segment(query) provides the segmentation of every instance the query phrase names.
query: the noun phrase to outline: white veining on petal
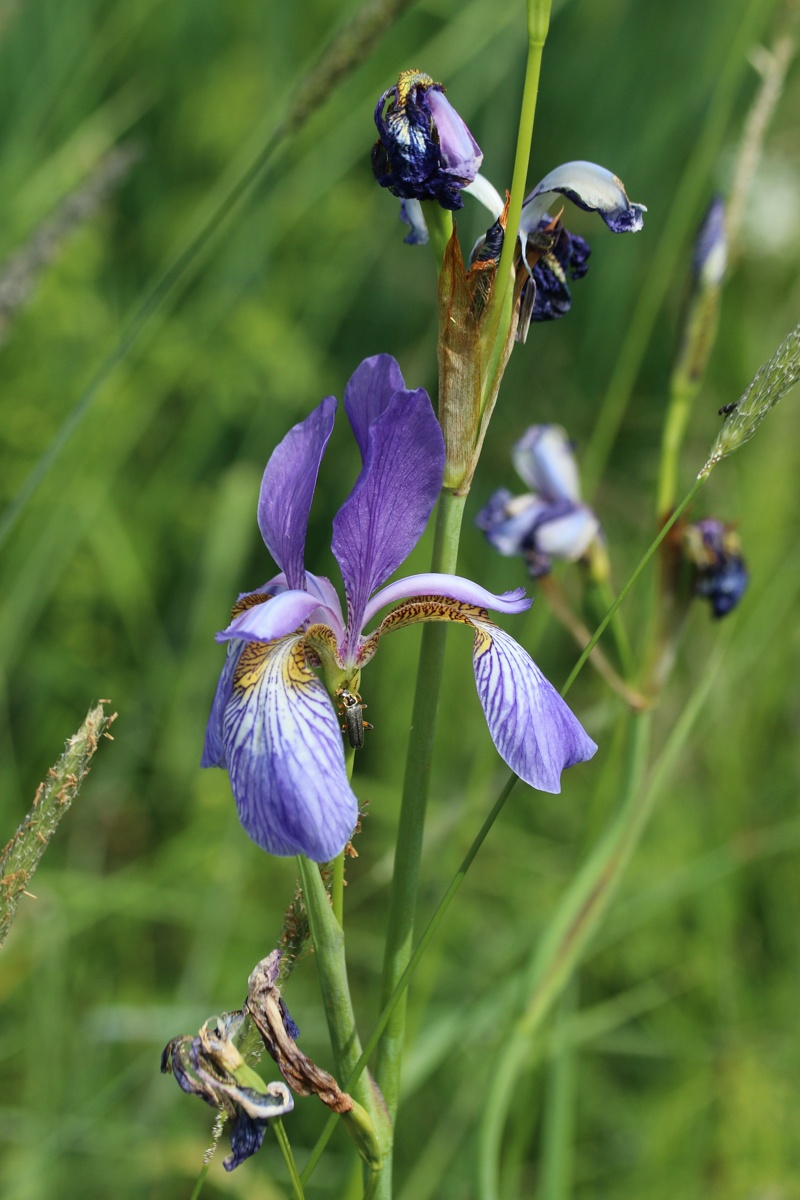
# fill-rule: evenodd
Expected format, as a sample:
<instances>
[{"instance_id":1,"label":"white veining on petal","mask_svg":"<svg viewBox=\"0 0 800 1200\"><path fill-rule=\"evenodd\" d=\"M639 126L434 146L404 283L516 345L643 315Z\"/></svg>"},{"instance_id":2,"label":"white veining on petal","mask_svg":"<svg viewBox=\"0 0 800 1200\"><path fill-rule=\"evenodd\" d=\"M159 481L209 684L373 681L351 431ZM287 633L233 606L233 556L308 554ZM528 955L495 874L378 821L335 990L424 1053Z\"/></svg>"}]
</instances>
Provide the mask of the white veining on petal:
<instances>
[{"instance_id":1,"label":"white veining on petal","mask_svg":"<svg viewBox=\"0 0 800 1200\"><path fill-rule=\"evenodd\" d=\"M275 856L303 853L317 862L327 862L343 850L357 822L357 802L346 775L341 733L337 717L323 684L303 663L302 637L287 637L268 646L250 646L251 660L242 662L224 718L223 735L232 786L242 824L252 839Z\"/></svg>"},{"instance_id":2,"label":"white veining on petal","mask_svg":"<svg viewBox=\"0 0 800 1200\"><path fill-rule=\"evenodd\" d=\"M477 688L492 738L501 757L520 778L539 790L556 793L561 791L560 775L564 768L591 758L597 748L567 705L522 647L503 630L491 624L475 620L476 636L473 659Z\"/></svg>"}]
</instances>

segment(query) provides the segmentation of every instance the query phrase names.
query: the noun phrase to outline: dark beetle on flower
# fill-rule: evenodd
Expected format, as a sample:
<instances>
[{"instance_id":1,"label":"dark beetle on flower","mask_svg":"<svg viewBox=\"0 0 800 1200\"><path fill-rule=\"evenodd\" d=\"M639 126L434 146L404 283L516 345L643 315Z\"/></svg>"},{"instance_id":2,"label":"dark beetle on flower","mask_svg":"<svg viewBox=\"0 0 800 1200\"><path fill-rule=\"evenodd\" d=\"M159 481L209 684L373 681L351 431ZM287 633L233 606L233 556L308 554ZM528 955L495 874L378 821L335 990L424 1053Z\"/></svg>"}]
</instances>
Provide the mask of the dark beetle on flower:
<instances>
[{"instance_id":1,"label":"dark beetle on flower","mask_svg":"<svg viewBox=\"0 0 800 1200\"><path fill-rule=\"evenodd\" d=\"M361 702L361 696L342 688L335 693L341 698L341 714L345 718L341 730L347 733L351 748L361 748L364 744L364 729L371 729L372 725L363 720L363 711L367 706Z\"/></svg>"}]
</instances>

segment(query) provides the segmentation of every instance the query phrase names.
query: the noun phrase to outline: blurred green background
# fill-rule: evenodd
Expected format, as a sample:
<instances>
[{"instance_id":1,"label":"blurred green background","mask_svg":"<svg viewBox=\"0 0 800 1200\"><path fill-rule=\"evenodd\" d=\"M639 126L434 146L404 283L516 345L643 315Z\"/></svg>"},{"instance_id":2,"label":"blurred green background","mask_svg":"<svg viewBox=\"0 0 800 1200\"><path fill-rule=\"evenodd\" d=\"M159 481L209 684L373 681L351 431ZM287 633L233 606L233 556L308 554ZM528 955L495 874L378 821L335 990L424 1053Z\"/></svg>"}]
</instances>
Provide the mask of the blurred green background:
<instances>
[{"instance_id":1,"label":"blurred green background","mask_svg":"<svg viewBox=\"0 0 800 1200\"><path fill-rule=\"evenodd\" d=\"M223 654L213 640L238 592L261 584L273 570L254 521L259 479L274 443L371 353L395 353L410 385L435 389L435 275L430 252L404 246L395 201L372 182L373 105L402 68L417 67L442 80L485 151L484 172L501 188L509 184L524 57L524 5L440 0L410 5L272 156L266 170L118 354L142 304L256 156L319 54L356 5L162 0L3 0L0 12L0 280L13 300L0 309L0 489L6 512L0 547L0 789L4 838L19 824L43 775L95 699L109 696L120 716L79 799L48 852L1 956L0 1192L6 1199L189 1197L214 1115L157 1072L163 1043L243 1001L250 968L273 947L294 883L293 862L268 859L240 830L225 773L198 769L207 713ZM660 745L722 638L731 640L697 726L573 992L571 1012L538 1043L515 1100L504 1152L504 1197L789 1200L800 1195L798 665L800 415L790 396L743 452L717 469L696 511L738 522L753 581L737 615L717 626L699 604L656 725ZM649 210L643 234L618 239L585 213L566 215L593 243L593 261L566 320L537 328L513 356L468 509L461 570L495 591L527 582L521 562L493 557L470 520L495 486L517 487L507 451L529 423L556 419L588 451L599 419L627 401L618 356L640 368L596 496L620 586L653 536L653 491L669 372L684 304L692 233L713 191L728 184L743 122L759 81L746 53L780 29L780 5L729 0L646 5L624 0L566 0L557 9L545 55L530 181L567 159L590 158L611 167ZM517 787L416 978L396 1173L401 1200L475 1196L475 1127L523 970L559 896L619 801L614 740L621 705L585 670L569 700L601 747L593 764L569 771L561 797ZM742 251L724 295L719 340L685 446L683 484L688 487L718 429L719 416L800 316L800 77L791 72L749 200ZM414 630L385 642L362 687L375 728L357 762L356 792L370 806L346 893L349 964L363 1035L375 1020L386 903L418 638ZM507 774L488 737L471 679L468 633L451 632L420 905L431 913ZM328 546L331 519L358 472L356 448L340 420L321 473L306 560L338 580ZM271 1135L259 1155L228 1177L216 1157L202 1195L267 1200L290 1195ZM559 687L577 654L540 601L511 627ZM331 1066L312 958L299 964L286 995L307 1052ZM339 1131L309 1194L341 1196L352 1154ZM301 1162L326 1116L316 1100L301 1101L286 1126ZM554 1127L552 1053L567 1044L574 1081ZM120 180L89 204L86 191L119 145L131 154ZM645 632L647 583L623 610L634 641ZM458 222L468 246L483 224L470 207ZM410 560L412 572L428 565L427 540ZM652 336L635 321L653 303Z\"/></svg>"}]
</instances>

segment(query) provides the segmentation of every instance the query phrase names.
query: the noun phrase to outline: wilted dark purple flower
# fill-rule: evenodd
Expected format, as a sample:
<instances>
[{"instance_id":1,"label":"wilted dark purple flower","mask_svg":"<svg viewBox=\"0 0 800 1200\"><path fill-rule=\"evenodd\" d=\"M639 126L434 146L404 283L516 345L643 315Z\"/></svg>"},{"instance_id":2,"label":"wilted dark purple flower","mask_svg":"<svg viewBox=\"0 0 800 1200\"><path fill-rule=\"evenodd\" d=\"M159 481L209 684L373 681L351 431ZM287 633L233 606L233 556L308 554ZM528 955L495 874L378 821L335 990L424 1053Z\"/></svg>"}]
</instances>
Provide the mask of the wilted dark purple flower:
<instances>
[{"instance_id":1,"label":"wilted dark purple flower","mask_svg":"<svg viewBox=\"0 0 800 1200\"><path fill-rule=\"evenodd\" d=\"M500 553L508 556L519 555L525 558L532 576L536 577L550 572L553 558L573 562L581 558L600 533L600 524L594 512L581 501L578 474L571 444L565 431L557 425L537 425L529 428L513 448L512 456L517 473L533 490L525 495L514 496L506 489L497 490L476 517L476 525L485 532L488 541Z\"/></svg>"},{"instance_id":2,"label":"wilted dark purple flower","mask_svg":"<svg viewBox=\"0 0 800 1200\"><path fill-rule=\"evenodd\" d=\"M382 95L375 110L375 122L380 137L372 149L372 167L379 184L404 200L437 200L444 209L457 210L463 206L460 190L473 180L481 165L483 155L463 120L445 97L443 86L427 75L416 71L401 72L397 85Z\"/></svg>"},{"instance_id":3,"label":"wilted dark purple flower","mask_svg":"<svg viewBox=\"0 0 800 1200\"><path fill-rule=\"evenodd\" d=\"M694 594L709 599L714 617L719 618L734 610L742 598L749 580L749 575L741 554L741 542L737 532L716 518L707 518L687 527L684 536L683 543L686 555L696 572L694 587Z\"/></svg>"},{"instance_id":4,"label":"wilted dark purple flower","mask_svg":"<svg viewBox=\"0 0 800 1200\"><path fill-rule=\"evenodd\" d=\"M196 1037L178 1037L169 1042L162 1053L161 1071L172 1074L183 1091L197 1096L230 1118L231 1154L222 1163L227 1171L232 1171L261 1147L269 1120L290 1113L294 1106L292 1095L283 1081L267 1083L245 1063L234 1042L235 1033L242 1020L242 1013L230 1013L212 1027L207 1022Z\"/></svg>"},{"instance_id":5,"label":"wilted dark purple flower","mask_svg":"<svg viewBox=\"0 0 800 1200\"><path fill-rule=\"evenodd\" d=\"M444 439L425 390L406 390L398 364L388 355L364 360L347 385L344 403L364 464L354 488L334 519L332 549L341 567L347 601L347 622L330 580L307 573L304 564L306 529L318 471L333 425L337 400L329 396L277 446L265 470L258 507L260 533L282 572L257 591L240 597L229 626L217 638L230 644L207 728L203 765L227 767L242 824L252 839L274 855L304 854L320 863L336 856L345 847L357 820L357 803L347 777L340 726L331 698L340 687L357 692L362 668L371 660L384 633L418 622L451 621L468 625L474 633L473 664L478 692L494 743L504 760L522 779L541 790L558 792L562 768L590 758L597 747L521 646L489 619L486 609L512 614L530 607L521 588L498 596L459 576L433 573L414 575L383 586L420 539L439 493L444 463ZM369 635L362 632L382 608L403 600Z\"/></svg>"},{"instance_id":6,"label":"wilted dark purple flower","mask_svg":"<svg viewBox=\"0 0 800 1200\"><path fill-rule=\"evenodd\" d=\"M571 299L567 278L578 280L587 273L590 247L584 239L569 232L558 219L552 219L547 210L564 196L585 211L596 211L614 233L636 232L642 228L645 206L630 202L620 180L605 168L589 162L574 161L556 168L541 180L524 201L519 228L521 267L530 276L522 293L518 340L524 342L530 322L558 319L570 309ZM479 174L463 190L484 205L497 223L504 209L503 199L488 179ZM413 200L407 199L401 209L401 219L412 229L405 241L410 244L424 244L429 239L422 208ZM471 261L486 257L481 239L473 251ZM502 249L502 230L496 224L489 233L499 232Z\"/></svg>"},{"instance_id":7,"label":"wilted dark purple flower","mask_svg":"<svg viewBox=\"0 0 800 1200\"><path fill-rule=\"evenodd\" d=\"M586 274L591 250L585 239L570 233L560 221L554 222L547 215L540 220L539 229L531 235L527 243L540 253L530 270L531 277L523 285L520 300L520 324L526 331L528 323L558 319L567 313L571 306L571 294L567 280L578 280Z\"/></svg>"}]
</instances>

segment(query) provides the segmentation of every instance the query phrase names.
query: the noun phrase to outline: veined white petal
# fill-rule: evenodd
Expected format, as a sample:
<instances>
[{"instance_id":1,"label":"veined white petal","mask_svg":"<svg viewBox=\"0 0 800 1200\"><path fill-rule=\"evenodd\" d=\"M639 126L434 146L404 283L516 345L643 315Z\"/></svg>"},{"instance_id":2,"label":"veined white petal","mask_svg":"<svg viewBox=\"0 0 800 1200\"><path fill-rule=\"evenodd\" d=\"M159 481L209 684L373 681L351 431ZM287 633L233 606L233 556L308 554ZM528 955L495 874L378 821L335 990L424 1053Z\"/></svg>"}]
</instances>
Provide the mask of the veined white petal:
<instances>
[{"instance_id":1,"label":"veined white petal","mask_svg":"<svg viewBox=\"0 0 800 1200\"><path fill-rule=\"evenodd\" d=\"M490 623L476 619L471 622L476 630L473 663L477 688L492 739L501 757L520 778L538 790L556 793L561 791L560 775L563 769L591 758L597 749L567 705L522 647L506 632Z\"/></svg>"}]
</instances>

